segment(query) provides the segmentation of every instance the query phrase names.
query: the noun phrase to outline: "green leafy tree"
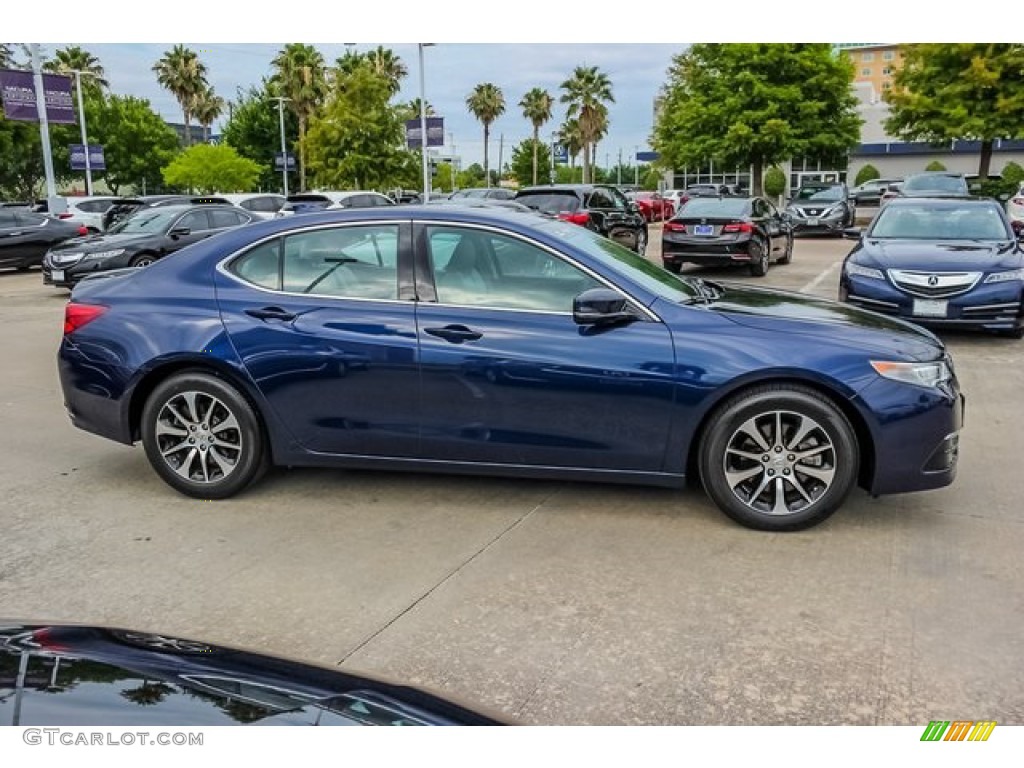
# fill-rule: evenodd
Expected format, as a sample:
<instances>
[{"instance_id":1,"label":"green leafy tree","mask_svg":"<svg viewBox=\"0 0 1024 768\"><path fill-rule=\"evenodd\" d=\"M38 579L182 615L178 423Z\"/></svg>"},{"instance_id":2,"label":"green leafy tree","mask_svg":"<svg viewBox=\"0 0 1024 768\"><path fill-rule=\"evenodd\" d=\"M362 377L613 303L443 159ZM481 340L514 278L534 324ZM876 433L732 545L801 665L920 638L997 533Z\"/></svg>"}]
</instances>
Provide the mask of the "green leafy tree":
<instances>
[{"instance_id":1,"label":"green leafy tree","mask_svg":"<svg viewBox=\"0 0 1024 768\"><path fill-rule=\"evenodd\" d=\"M752 167L753 194L760 194L763 168L797 156L839 161L860 141L860 122L851 85L854 67L847 56L833 54L828 44L745 43L741 44L696 44L673 59L663 91L662 107L653 134L653 143L664 164L673 167L702 166L708 163Z\"/></svg>"},{"instance_id":2,"label":"green leafy tree","mask_svg":"<svg viewBox=\"0 0 1024 768\"><path fill-rule=\"evenodd\" d=\"M397 111L390 103L390 86L386 79L377 75L367 67L359 67L346 77L344 84L335 91L321 112L311 122L306 142L310 170L318 185L339 189L387 189L406 185L418 177L419 157L404 148L404 126ZM419 181L410 186L419 187Z\"/></svg>"},{"instance_id":3,"label":"green leafy tree","mask_svg":"<svg viewBox=\"0 0 1024 768\"><path fill-rule=\"evenodd\" d=\"M560 101L567 105L567 118L576 120L582 145L583 159L583 177L585 182L592 180L591 168L594 164L593 151L597 141L608 131L608 110L605 102L614 102L610 79L596 67L579 66L575 68L573 75L562 83L560 87L563 91Z\"/></svg>"},{"instance_id":4,"label":"green leafy tree","mask_svg":"<svg viewBox=\"0 0 1024 768\"><path fill-rule=\"evenodd\" d=\"M191 144L191 133L190 126L194 111L195 98L207 87L206 77L207 69L195 52L179 43L163 55L151 69L156 73L159 85L170 92L178 102L182 110L186 137L186 145Z\"/></svg>"},{"instance_id":5,"label":"green leafy tree","mask_svg":"<svg viewBox=\"0 0 1024 768\"><path fill-rule=\"evenodd\" d=\"M511 174L520 186L525 186L532 183L536 183L536 172L537 164L544 168L550 168L551 157L550 148L545 142L528 138L513 148L509 165Z\"/></svg>"},{"instance_id":6,"label":"green leafy tree","mask_svg":"<svg viewBox=\"0 0 1024 768\"><path fill-rule=\"evenodd\" d=\"M22 200L31 200L35 199L44 175L41 146L38 125L34 123L4 119L0 114L0 192L5 199Z\"/></svg>"},{"instance_id":7,"label":"green leafy tree","mask_svg":"<svg viewBox=\"0 0 1024 768\"><path fill-rule=\"evenodd\" d=\"M103 176L108 187L117 195L123 186L145 187L149 191L155 191L163 185L161 169L170 162L179 150L178 135L152 108L148 100L130 96L113 95L95 103L95 113L91 112L89 102L86 107L91 142L103 145L106 169Z\"/></svg>"},{"instance_id":8,"label":"green leafy tree","mask_svg":"<svg viewBox=\"0 0 1024 768\"><path fill-rule=\"evenodd\" d=\"M246 191L253 189L261 171L257 163L241 156L229 145L197 144L185 150L163 169L163 176L166 183L172 186L196 189L204 193Z\"/></svg>"},{"instance_id":9,"label":"green leafy tree","mask_svg":"<svg viewBox=\"0 0 1024 768\"><path fill-rule=\"evenodd\" d=\"M289 107L297 117L299 137L299 172L301 189L306 189L306 132L310 120L325 99L328 89L325 63L322 55L314 46L300 43L290 43L285 46L272 61L275 72L271 79L277 95L287 98Z\"/></svg>"},{"instance_id":10,"label":"green leafy tree","mask_svg":"<svg viewBox=\"0 0 1024 768\"><path fill-rule=\"evenodd\" d=\"M262 169L258 184L261 189L278 188L281 183L281 172L274 170L274 155L280 152L281 142L278 103L271 98L268 84L265 80L261 86L252 86L245 92L239 89L229 118L222 131L222 141L235 148L239 154L256 162ZM293 112L284 110L286 146L291 152L297 133L297 119Z\"/></svg>"},{"instance_id":11,"label":"green leafy tree","mask_svg":"<svg viewBox=\"0 0 1024 768\"><path fill-rule=\"evenodd\" d=\"M552 110L554 103L553 97L545 90L541 88L534 88L525 94L519 105L523 110L523 115L531 124L533 128L533 145L536 151L534 155L532 167L532 184L538 184L539 148L542 145L539 138L540 128L552 118ZM518 176L520 183L525 184L526 177Z\"/></svg>"},{"instance_id":12,"label":"green leafy tree","mask_svg":"<svg viewBox=\"0 0 1024 768\"><path fill-rule=\"evenodd\" d=\"M460 189L484 186L486 177L483 166L478 163L473 163L457 175L457 182Z\"/></svg>"},{"instance_id":13,"label":"green leafy tree","mask_svg":"<svg viewBox=\"0 0 1024 768\"><path fill-rule=\"evenodd\" d=\"M1015 139L1024 137L1024 44L945 43L941 44L912 44L904 47L902 67L894 74L892 87L885 96L890 106L890 116L884 124L888 132L906 139L943 143L953 139L965 139L981 141L978 175L984 180L989 174L993 146L995 139Z\"/></svg>"},{"instance_id":14,"label":"green leafy tree","mask_svg":"<svg viewBox=\"0 0 1024 768\"><path fill-rule=\"evenodd\" d=\"M933 160L925 167L925 171L933 172L946 171L947 169L945 165L941 162L937 160Z\"/></svg>"},{"instance_id":15,"label":"green leafy tree","mask_svg":"<svg viewBox=\"0 0 1024 768\"><path fill-rule=\"evenodd\" d=\"M453 191L453 166L447 162L440 162L436 164L432 178L432 189L443 192Z\"/></svg>"},{"instance_id":16,"label":"green leafy tree","mask_svg":"<svg viewBox=\"0 0 1024 768\"><path fill-rule=\"evenodd\" d=\"M771 197L778 198L784 194L786 187L786 176L783 170L777 166L772 165L764 174L763 186L763 190L765 194Z\"/></svg>"},{"instance_id":17,"label":"green leafy tree","mask_svg":"<svg viewBox=\"0 0 1024 768\"><path fill-rule=\"evenodd\" d=\"M487 179L490 175L489 162L489 144L490 126L505 110L505 101L503 93L500 88L492 83L483 83L477 85L466 99L466 105L469 112L483 125L484 139L484 178Z\"/></svg>"},{"instance_id":18,"label":"green leafy tree","mask_svg":"<svg viewBox=\"0 0 1024 768\"><path fill-rule=\"evenodd\" d=\"M858 186L868 181L880 178L880 173L876 167L869 163L863 166L858 172L855 178L854 185Z\"/></svg>"},{"instance_id":19,"label":"green leafy tree","mask_svg":"<svg viewBox=\"0 0 1024 768\"><path fill-rule=\"evenodd\" d=\"M1001 174L1004 181L1011 185L1017 186L1024 181L1024 167L1015 162L1011 161L1006 163Z\"/></svg>"}]
</instances>

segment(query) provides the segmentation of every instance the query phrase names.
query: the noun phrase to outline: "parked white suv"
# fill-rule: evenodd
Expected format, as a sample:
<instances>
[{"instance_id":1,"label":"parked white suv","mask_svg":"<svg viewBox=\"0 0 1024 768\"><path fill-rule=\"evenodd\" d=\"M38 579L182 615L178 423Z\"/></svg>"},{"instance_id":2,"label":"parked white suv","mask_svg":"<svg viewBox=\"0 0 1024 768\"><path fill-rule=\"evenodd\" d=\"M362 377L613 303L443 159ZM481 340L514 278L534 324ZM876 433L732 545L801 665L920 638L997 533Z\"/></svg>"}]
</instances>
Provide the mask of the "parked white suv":
<instances>
[{"instance_id":1,"label":"parked white suv","mask_svg":"<svg viewBox=\"0 0 1024 768\"><path fill-rule=\"evenodd\" d=\"M274 218L277 213L286 204L286 199L283 195L272 193L241 193L237 194L218 194L218 196L227 200L232 204L245 210L256 218L261 220Z\"/></svg>"},{"instance_id":2,"label":"parked white suv","mask_svg":"<svg viewBox=\"0 0 1024 768\"><path fill-rule=\"evenodd\" d=\"M103 215L116 199L114 196L69 196L64 198L66 205L66 211L53 216L58 219L86 227L90 232L97 233L104 231L103 220ZM38 213L48 213L48 204L46 200L40 200L34 209Z\"/></svg>"}]
</instances>

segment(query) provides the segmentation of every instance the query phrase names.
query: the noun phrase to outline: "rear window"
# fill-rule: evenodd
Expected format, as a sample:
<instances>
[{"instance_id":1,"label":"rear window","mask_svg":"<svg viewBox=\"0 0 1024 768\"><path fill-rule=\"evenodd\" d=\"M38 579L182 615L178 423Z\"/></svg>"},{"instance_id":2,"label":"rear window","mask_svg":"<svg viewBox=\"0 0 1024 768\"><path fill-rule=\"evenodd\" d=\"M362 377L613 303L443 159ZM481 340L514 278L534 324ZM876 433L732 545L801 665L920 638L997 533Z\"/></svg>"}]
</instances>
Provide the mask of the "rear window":
<instances>
[{"instance_id":1,"label":"rear window","mask_svg":"<svg viewBox=\"0 0 1024 768\"><path fill-rule=\"evenodd\" d=\"M924 190L954 193L965 193L967 189L966 181L961 177L938 174L940 175L909 177L903 185L903 191L919 191Z\"/></svg>"},{"instance_id":2,"label":"rear window","mask_svg":"<svg viewBox=\"0 0 1024 768\"><path fill-rule=\"evenodd\" d=\"M749 209L750 200L741 198L694 198L684 204L677 215L679 217L733 217L745 215Z\"/></svg>"},{"instance_id":3,"label":"rear window","mask_svg":"<svg viewBox=\"0 0 1024 768\"><path fill-rule=\"evenodd\" d=\"M552 214L563 212L575 212L579 210L581 203L580 199L573 193L542 192L538 193L521 193L516 197L517 201L533 209Z\"/></svg>"}]
</instances>

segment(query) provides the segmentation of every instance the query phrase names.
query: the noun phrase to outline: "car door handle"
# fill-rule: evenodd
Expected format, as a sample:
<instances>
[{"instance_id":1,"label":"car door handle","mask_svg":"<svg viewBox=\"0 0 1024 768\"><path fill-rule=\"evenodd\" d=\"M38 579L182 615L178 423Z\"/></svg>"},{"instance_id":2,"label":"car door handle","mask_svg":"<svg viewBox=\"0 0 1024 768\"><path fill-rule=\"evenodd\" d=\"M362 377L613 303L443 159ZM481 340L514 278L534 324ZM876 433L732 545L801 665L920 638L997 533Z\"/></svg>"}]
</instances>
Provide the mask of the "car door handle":
<instances>
[{"instance_id":1,"label":"car door handle","mask_svg":"<svg viewBox=\"0 0 1024 768\"><path fill-rule=\"evenodd\" d=\"M466 341L473 341L482 338L482 333L470 329L462 325L449 325L449 326L434 328L428 328L424 329L426 333L453 343L462 343Z\"/></svg>"},{"instance_id":2,"label":"car door handle","mask_svg":"<svg viewBox=\"0 0 1024 768\"><path fill-rule=\"evenodd\" d=\"M287 311L282 308L274 306L249 309L244 310L247 315L263 320L273 320L290 321L296 318L295 314Z\"/></svg>"}]
</instances>

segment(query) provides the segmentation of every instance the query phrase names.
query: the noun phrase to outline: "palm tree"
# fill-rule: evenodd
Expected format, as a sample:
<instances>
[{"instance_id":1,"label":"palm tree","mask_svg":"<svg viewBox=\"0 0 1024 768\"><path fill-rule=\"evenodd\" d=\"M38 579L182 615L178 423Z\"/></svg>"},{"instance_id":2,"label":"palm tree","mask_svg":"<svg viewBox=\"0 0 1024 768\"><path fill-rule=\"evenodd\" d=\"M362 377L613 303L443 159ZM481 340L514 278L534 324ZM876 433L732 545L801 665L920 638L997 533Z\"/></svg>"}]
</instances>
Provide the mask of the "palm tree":
<instances>
[{"instance_id":1,"label":"palm tree","mask_svg":"<svg viewBox=\"0 0 1024 768\"><path fill-rule=\"evenodd\" d=\"M538 153L540 128L551 119L554 99L546 90L539 88L534 88L525 94L519 105L523 110L523 116L533 124L533 182L536 186L538 182Z\"/></svg>"},{"instance_id":2,"label":"palm tree","mask_svg":"<svg viewBox=\"0 0 1024 768\"><path fill-rule=\"evenodd\" d=\"M578 120L570 118L565 121L561 127L559 133L561 141L565 146L570 160L570 174L574 171L575 159L580 153L583 147L583 139L580 130Z\"/></svg>"},{"instance_id":3,"label":"palm tree","mask_svg":"<svg viewBox=\"0 0 1024 768\"><path fill-rule=\"evenodd\" d=\"M191 145L191 136L190 123L193 112L193 106L196 95L207 87L206 78L207 69L199 59L197 54L179 43L171 50L166 52L151 69L156 73L159 85L172 93L181 107L184 118L186 145Z\"/></svg>"},{"instance_id":4,"label":"palm tree","mask_svg":"<svg viewBox=\"0 0 1024 768\"><path fill-rule=\"evenodd\" d=\"M502 90L492 83L483 83L476 86L466 100L466 106L476 119L482 123L484 128L484 169L487 186L490 186L489 163L489 155L488 150L490 126L505 110L505 102Z\"/></svg>"},{"instance_id":5,"label":"palm tree","mask_svg":"<svg viewBox=\"0 0 1024 768\"><path fill-rule=\"evenodd\" d=\"M571 77L562 83L560 87L564 92L559 101L568 104L567 116L578 120L583 144L584 170L584 182L588 182L592 179L590 149L602 131L607 131L608 123L606 102L614 102L609 78L596 67L577 66Z\"/></svg>"},{"instance_id":6,"label":"palm tree","mask_svg":"<svg viewBox=\"0 0 1024 768\"><path fill-rule=\"evenodd\" d=\"M279 95L288 99L289 108L297 115L299 131L299 155L300 189L306 190L306 157L305 136L309 119L321 104L327 93L326 66L322 55L313 45L297 43L286 44L271 63L276 70L271 80Z\"/></svg>"},{"instance_id":7,"label":"palm tree","mask_svg":"<svg viewBox=\"0 0 1024 768\"><path fill-rule=\"evenodd\" d=\"M420 115L420 105L421 101L418 97L396 107L404 120L418 119ZM432 104L427 100L426 107L425 116L435 116L436 112Z\"/></svg>"},{"instance_id":8,"label":"palm tree","mask_svg":"<svg viewBox=\"0 0 1024 768\"><path fill-rule=\"evenodd\" d=\"M0 46L0 68L13 68L14 64L13 51L10 45L11 44L3 43Z\"/></svg>"},{"instance_id":9,"label":"palm tree","mask_svg":"<svg viewBox=\"0 0 1024 768\"><path fill-rule=\"evenodd\" d=\"M48 61L43 65L43 69L50 72L63 73L71 73L77 70L90 75L87 79L83 80L83 88L93 85L108 89L109 84L105 77L105 71L97 58L83 48L76 46L70 46L57 51L53 59Z\"/></svg>"},{"instance_id":10,"label":"palm tree","mask_svg":"<svg viewBox=\"0 0 1024 768\"><path fill-rule=\"evenodd\" d=\"M380 46L364 55L371 66L375 73L385 78L388 82L391 95L393 96L399 92L401 87L401 81L408 73L408 69L399 57L390 49Z\"/></svg>"},{"instance_id":11,"label":"palm tree","mask_svg":"<svg viewBox=\"0 0 1024 768\"><path fill-rule=\"evenodd\" d=\"M208 144L210 137L210 129L214 121L223 114L227 104L224 99L214 93L213 88L208 86L196 95L193 105L193 113L197 120L203 128L203 142Z\"/></svg>"}]
</instances>

